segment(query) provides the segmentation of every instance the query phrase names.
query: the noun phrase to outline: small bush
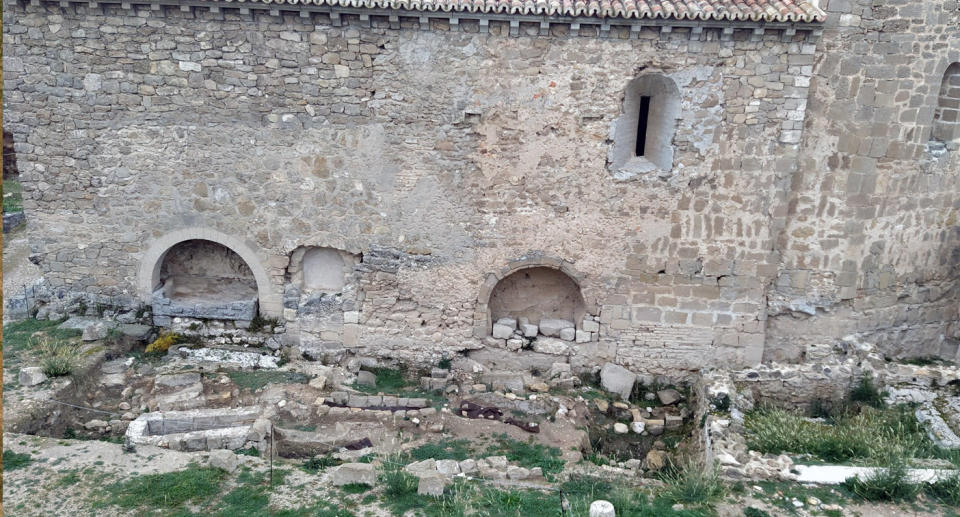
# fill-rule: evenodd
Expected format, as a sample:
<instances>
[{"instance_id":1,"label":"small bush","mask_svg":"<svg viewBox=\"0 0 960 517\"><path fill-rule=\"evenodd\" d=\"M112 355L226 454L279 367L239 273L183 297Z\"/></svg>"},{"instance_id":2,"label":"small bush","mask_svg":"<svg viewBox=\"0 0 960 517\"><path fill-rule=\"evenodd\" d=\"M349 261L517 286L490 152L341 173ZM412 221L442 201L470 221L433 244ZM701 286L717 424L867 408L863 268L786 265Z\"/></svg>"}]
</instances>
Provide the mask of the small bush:
<instances>
[{"instance_id":1,"label":"small bush","mask_svg":"<svg viewBox=\"0 0 960 517\"><path fill-rule=\"evenodd\" d=\"M78 345L63 341L57 340L51 340L47 338L42 338L38 346L42 371L49 377L55 377L68 375L72 373L78 362L80 357L80 349Z\"/></svg>"},{"instance_id":2,"label":"small bush","mask_svg":"<svg viewBox=\"0 0 960 517\"><path fill-rule=\"evenodd\" d=\"M770 517L770 514L763 510L753 507L747 507L744 511L744 517Z\"/></svg>"},{"instance_id":3,"label":"small bush","mask_svg":"<svg viewBox=\"0 0 960 517\"><path fill-rule=\"evenodd\" d=\"M724 497L726 493L726 488L721 479L717 467L705 468L694 461L688 461L675 470L666 472L661 478L667 484L660 496L675 503L694 504L709 504Z\"/></svg>"},{"instance_id":4,"label":"small bush","mask_svg":"<svg viewBox=\"0 0 960 517\"><path fill-rule=\"evenodd\" d=\"M7 472L26 467L33 461L29 454L21 453L17 453L6 449L3 453L3 457L2 461L3 471Z\"/></svg>"},{"instance_id":5,"label":"small bush","mask_svg":"<svg viewBox=\"0 0 960 517\"><path fill-rule=\"evenodd\" d=\"M146 347L145 352L149 354L162 354L167 352L170 347L182 341L182 337L178 334L168 332L161 335L153 342Z\"/></svg>"},{"instance_id":6,"label":"small bush","mask_svg":"<svg viewBox=\"0 0 960 517\"><path fill-rule=\"evenodd\" d=\"M884 405L883 400L883 396L879 389L874 384L872 377L868 374L864 374L860 379L858 383L851 392L849 397L852 402L856 402L876 408L880 408Z\"/></svg>"}]
</instances>

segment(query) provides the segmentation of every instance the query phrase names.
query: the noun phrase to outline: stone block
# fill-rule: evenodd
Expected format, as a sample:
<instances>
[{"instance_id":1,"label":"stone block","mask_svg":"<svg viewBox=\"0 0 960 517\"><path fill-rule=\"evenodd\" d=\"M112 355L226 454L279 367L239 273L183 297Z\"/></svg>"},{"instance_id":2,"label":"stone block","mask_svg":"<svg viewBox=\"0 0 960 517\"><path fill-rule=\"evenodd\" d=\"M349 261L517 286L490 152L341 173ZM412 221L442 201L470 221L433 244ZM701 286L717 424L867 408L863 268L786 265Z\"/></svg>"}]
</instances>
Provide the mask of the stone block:
<instances>
[{"instance_id":1,"label":"stone block","mask_svg":"<svg viewBox=\"0 0 960 517\"><path fill-rule=\"evenodd\" d=\"M456 460L437 460L436 463L436 471L447 476L453 476L460 473L461 471L459 464Z\"/></svg>"},{"instance_id":2,"label":"stone block","mask_svg":"<svg viewBox=\"0 0 960 517\"><path fill-rule=\"evenodd\" d=\"M574 341L576 338L576 329L572 327L561 329L560 334L560 339L567 341Z\"/></svg>"},{"instance_id":3,"label":"stone block","mask_svg":"<svg viewBox=\"0 0 960 517\"><path fill-rule=\"evenodd\" d=\"M591 332L586 331L582 330L576 330L575 341L578 343L586 343L592 341L592 336Z\"/></svg>"},{"instance_id":4,"label":"stone block","mask_svg":"<svg viewBox=\"0 0 960 517\"><path fill-rule=\"evenodd\" d=\"M506 472L507 478L511 480L524 480L529 478L530 474L529 470L525 468L517 466L508 466Z\"/></svg>"},{"instance_id":5,"label":"stone block","mask_svg":"<svg viewBox=\"0 0 960 517\"><path fill-rule=\"evenodd\" d=\"M602 387L609 392L619 394L624 401L629 397L637 377L635 374L620 366L612 363L605 363L600 372Z\"/></svg>"},{"instance_id":6,"label":"stone block","mask_svg":"<svg viewBox=\"0 0 960 517\"><path fill-rule=\"evenodd\" d=\"M665 389L657 392L657 396L660 401L662 405L671 405L676 403L680 401L683 397L677 390L673 389Z\"/></svg>"},{"instance_id":7,"label":"stone block","mask_svg":"<svg viewBox=\"0 0 960 517\"><path fill-rule=\"evenodd\" d=\"M560 337L561 330L575 327L574 323L567 320L545 318L540 320L539 329L540 333L549 337Z\"/></svg>"},{"instance_id":8,"label":"stone block","mask_svg":"<svg viewBox=\"0 0 960 517\"><path fill-rule=\"evenodd\" d=\"M539 331L539 327L537 325L529 324L521 324L520 327L524 337L533 338L531 337L536 337Z\"/></svg>"},{"instance_id":9,"label":"stone block","mask_svg":"<svg viewBox=\"0 0 960 517\"><path fill-rule=\"evenodd\" d=\"M507 339L513 336L514 329L508 326L499 324L493 324L492 336L497 339Z\"/></svg>"},{"instance_id":10,"label":"stone block","mask_svg":"<svg viewBox=\"0 0 960 517\"><path fill-rule=\"evenodd\" d=\"M376 387L376 376L371 372L364 370L360 370L357 375L357 384L361 386L365 386Z\"/></svg>"},{"instance_id":11,"label":"stone block","mask_svg":"<svg viewBox=\"0 0 960 517\"><path fill-rule=\"evenodd\" d=\"M592 502L589 508L589 517L616 517L616 514L614 505L608 501L604 500L597 500Z\"/></svg>"},{"instance_id":12,"label":"stone block","mask_svg":"<svg viewBox=\"0 0 960 517\"><path fill-rule=\"evenodd\" d=\"M218 468L227 472L232 473L236 471L239 465L239 460L236 454L232 450L218 449L210 452L209 461L210 466L214 468Z\"/></svg>"},{"instance_id":13,"label":"stone block","mask_svg":"<svg viewBox=\"0 0 960 517\"><path fill-rule=\"evenodd\" d=\"M445 487L450 482L445 476L438 474L421 476L418 485L418 495L425 495L439 497L443 495Z\"/></svg>"},{"instance_id":14,"label":"stone block","mask_svg":"<svg viewBox=\"0 0 960 517\"><path fill-rule=\"evenodd\" d=\"M513 318L501 318L496 321L496 324L508 327L512 330L517 330L517 320Z\"/></svg>"},{"instance_id":15,"label":"stone block","mask_svg":"<svg viewBox=\"0 0 960 517\"><path fill-rule=\"evenodd\" d=\"M154 383L155 387L179 387L191 385L201 382L201 376L199 372L186 372L183 373L159 375L155 378Z\"/></svg>"},{"instance_id":16,"label":"stone block","mask_svg":"<svg viewBox=\"0 0 960 517\"><path fill-rule=\"evenodd\" d=\"M43 383L47 378L40 367L27 367L20 370L18 379L21 386L34 386Z\"/></svg>"},{"instance_id":17,"label":"stone block","mask_svg":"<svg viewBox=\"0 0 960 517\"><path fill-rule=\"evenodd\" d=\"M585 319L582 323L581 327L583 331L590 332L599 332L599 323L595 321L591 320L587 320Z\"/></svg>"},{"instance_id":18,"label":"stone block","mask_svg":"<svg viewBox=\"0 0 960 517\"><path fill-rule=\"evenodd\" d=\"M373 465L368 463L345 463L337 468L332 474L332 482L334 486L342 486L350 484L364 484L370 486L375 486L377 477L376 471Z\"/></svg>"},{"instance_id":19,"label":"stone block","mask_svg":"<svg viewBox=\"0 0 960 517\"><path fill-rule=\"evenodd\" d=\"M87 342L100 340L107 337L108 329L106 323L99 321L85 327L82 333L82 340Z\"/></svg>"}]
</instances>

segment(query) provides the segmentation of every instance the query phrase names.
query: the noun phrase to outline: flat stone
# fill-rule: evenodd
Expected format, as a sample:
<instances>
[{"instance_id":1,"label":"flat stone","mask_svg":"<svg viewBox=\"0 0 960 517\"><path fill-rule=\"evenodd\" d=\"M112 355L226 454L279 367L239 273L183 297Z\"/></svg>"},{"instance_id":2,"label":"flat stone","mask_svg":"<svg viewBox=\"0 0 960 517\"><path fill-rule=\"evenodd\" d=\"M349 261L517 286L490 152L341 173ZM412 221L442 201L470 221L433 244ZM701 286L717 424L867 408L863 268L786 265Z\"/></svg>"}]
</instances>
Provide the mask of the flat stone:
<instances>
[{"instance_id":1,"label":"flat stone","mask_svg":"<svg viewBox=\"0 0 960 517\"><path fill-rule=\"evenodd\" d=\"M513 318L504 317L506 318L501 318L496 321L496 324L512 328L511 331L517 329L517 320Z\"/></svg>"},{"instance_id":2,"label":"flat stone","mask_svg":"<svg viewBox=\"0 0 960 517\"><path fill-rule=\"evenodd\" d=\"M623 400L628 399L632 391L637 375L620 366L612 363L606 363L602 368L600 374L602 387L609 392L619 394Z\"/></svg>"},{"instance_id":3,"label":"flat stone","mask_svg":"<svg viewBox=\"0 0 960 517\"><path fill-rule=\"evenodd\" d=\"M570 350L570 346L568 342L561 339L546 337L540 337L533 341L533 348L535 352L554 355L564 355L568 354Z\"/></svg>"},{"instance_id":4,"label":"flat stone","mask_svg":"<svg viewBox=\"0 0 960 517\"><path fill-rule=\"evenodd\" d=\"M97 321L85 328L82 333L82 340L87 342L101 340L107 337L108 333L108 327L103 321Z\"/></svg>"},{"instance_id":5,"label":"flat stone","mask_svg":"<svg viewBox=\"0 0 960 517\"><path fill-rule=\"evenodd\" d=\"M369 463L346 463L339 466L332 474L332 482L334 486L342 486L350 484L364 484L370 486L375 486L377 477L376 471L373 465Z\"/></svg>"},{"instance_id":6,"label":"flat stone","mask_svg":"<svg viewBox=\"0 0 960 517\"><path fill-rule=\"evenodd\" d=\"M478 470L477 462L472 459L466 459L459 462L459 467L461 472L468 475L477 472Z\"/></svg>"},{"instance_id":7,"label":"flat stone","mask_svg":"<svg viewBox=\"0 0 960 517\"><path fill-rule=\"evenodd\" d=\"M575 328L574 323L567 320L555 319L541 319L539 326L540 333L549 337L560 337L561 330L569 328Z\"/></svg>"},{"instance_id":8,"label":"flat stone","mask_svg":"<svg viewBox=\"0 0 960 517\"><path fill-rule=\"evenodd\" d=\"M232 473L236 471L239 465L239 460L236 454L230 450L220 449L218 450L210 451L209 462L211 467L218 468L230 473Z\"/></svg>"},{"instance_id":9,"label":"flat stone","mask_svg":"<svg viewBox=\"0 0 960 517\"><path fill-rule=\"evenodd\" d=\"M484 458L488 465L489 464L491 468L502 470L506 469L508 465L508 461L506 456L492 456Z\"/></svg>"},{"instance_id":10,"label":"flat stone","mask_svg":"<svg viewBox=\"0 0 960 517\"><path fill-rule=\"evenodd\" d=\"M665 424L663 419L649 419L645 421L646 431L650 434L656 436L662 434L664 431Z\"/></svg>"},{"instance_id":11,"label":"flat stone","mask_svg":"<svg viewBox=\"0 0 960 517\"><path fill-rule=\"evenodd\" d=\"M186 372L183 373L159 375L155 378L154 383L155 387L177 387L190 385L198 383L201 381L201 376L199 372Z\"/></svg>"},{"instance_id":12,"label":"flat stone","mask_svg":"<svg viewBox=\"0 0 960 517\"><path fill-rule=\"evenodd\" d=\"M47 376L43 372L41 367L27 367L20 370L18 378L20 385L25 386L34 386L42 383L47 380Z\"/></svg>"},{"instance_id":13,"label":"flat stone","mask_svg":"<svg viewBox=\"0 0 960 517\"><path fill-rule=\"evenodd\" d=\"M426 473L432 473L437 472L437 461L432 458L408 464L404 467L404 471L419 476Z\"/></svg>"},{"instance_id":14,"label":"flat stone","mask_svg":"<svg viewBox=\"0 0 960 517\"><path fill-rule=\"evenodd\" d=\"M311 387L316 389L321 390L325 387L327 381L326 377L322 375L318 375L310 380L308 384Z\"/></svg>"},{"instance_id":15,"label":"flat stone","mask_svg":"<svg viewBox=\"0 0 960 517\"><path fill-rule=\"evenodd\" d=\"M664 419L665 423L665 428L669 430L676 429L680 428L683 423L683 418L678 415L665 415Z\"/></svg>"}]
</instances>

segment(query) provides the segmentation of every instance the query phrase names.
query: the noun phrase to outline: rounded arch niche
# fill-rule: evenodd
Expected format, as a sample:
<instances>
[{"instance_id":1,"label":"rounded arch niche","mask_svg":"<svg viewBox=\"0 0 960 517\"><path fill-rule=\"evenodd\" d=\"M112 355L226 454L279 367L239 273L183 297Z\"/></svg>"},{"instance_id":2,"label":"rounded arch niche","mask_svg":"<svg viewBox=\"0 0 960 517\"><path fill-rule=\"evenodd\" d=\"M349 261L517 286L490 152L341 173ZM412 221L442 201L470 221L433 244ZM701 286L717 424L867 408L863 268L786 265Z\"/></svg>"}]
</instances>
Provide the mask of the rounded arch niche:
<instances>
[{"instance_id":1,"label":"rounded arch niche","mask_svg":"<svg viewBox=\"0 0 960 517\"><path fill-rule=\"evenodd\" d=\"M227 306L251 298L257 298L260 313L269 316L279 316L281 311L280 297L273 293L269 276L258 255L246 241L213 230L201 228L191 228L172 232L156 240L150 244L141 262L138 277L138 291L141 298L153 302L155 292L175 303L180 297L188 304L199 300Z\"/></svg>"},{"instance_id":2,"label":"rounded arch niche","mask_svg":"<svg viewBox=\"0 0 960 517\"><path fill-rule=\"evenodd\" d=\"M475 319L474 336L481 338L491 335L492 324L501 318L525 319L536 325L543 319L554 319L567 320L578 326L590 310L581 292L580 276L563 262L558 260L545 259L537 262L521 261L506 268L498 274L489 274L481 289Z\"/></svg>"}]
</instances>

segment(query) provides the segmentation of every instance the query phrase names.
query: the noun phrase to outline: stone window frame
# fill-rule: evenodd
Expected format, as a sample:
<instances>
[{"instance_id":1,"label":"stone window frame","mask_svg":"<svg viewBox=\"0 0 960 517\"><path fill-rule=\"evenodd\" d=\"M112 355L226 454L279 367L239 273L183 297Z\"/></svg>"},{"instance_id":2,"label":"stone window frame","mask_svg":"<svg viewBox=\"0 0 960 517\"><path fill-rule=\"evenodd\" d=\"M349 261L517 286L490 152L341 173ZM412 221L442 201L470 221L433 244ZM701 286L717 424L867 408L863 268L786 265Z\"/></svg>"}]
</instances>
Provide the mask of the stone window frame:
<instances>
[{"instance_id":1,"label":"stone window frame","mask_svg":"<svg viewBox=\"0 0 960 517\"><path fill-rule=\"evenodd\" d=\"M167 252L176 245L189 240L207 240L224 246L238 255L247 265L253 273L257 286L260 313L270 317L280 317L282 313L282 299L272 286L271 278L254 246L241 239L212 229L195 227L172 231L149 243L140 263L137 282L138 294L142 301L149 302L155 289L159 283L160 270Z\"/></svg>"},{"instance_id":2,"label":"stone window frame","mask_svg":"<svg viewBox=\"0 0 960 517\"><path fill-rule=\"evenodd\" d=\"M577 285L584 302L584 309L587 314L596 314L596 305L588 301L583 287L586 276L573 268L571 263L558 258L541 256L530 258L522 258L511 262L499 271L486 274L483 282L480 287L474 314L473 331L474 337L481 339L492 336L492 323L489 303L493 292L499 282L516 272L526 269L543 267L558 270L566 275Z\"/></svg>"},{"instance_id":3,"label":"stone window frame","mask_svg":"<svg viewBox=\"0 0 960 517\"><path fill-rule=\"evenodd\" d=\"M931 126L930 141L949 143L960 141L960 60L948 62L942 74L938 74L939 82L935 86L936 105L934 111Z\"/></svg>"},{"instance_id":4,"label":"stone window frame","mask_svg":"<svg viewBox=\"0 0 960 517\"><path fill-rule=\"evenodd\" d=\"M612 126L613 140L608 159L612 174L618 179L627 179L653 172L666 177L672 173L674 160L674 147L673 142L681 112L681 102L680 89L673 79L662 73L645 73L630 81L625 88L621 114ZM639 112L643 97L650 97L645 139L645 156L636 156L638 132Z\"/></svg>"}]
</instances>

